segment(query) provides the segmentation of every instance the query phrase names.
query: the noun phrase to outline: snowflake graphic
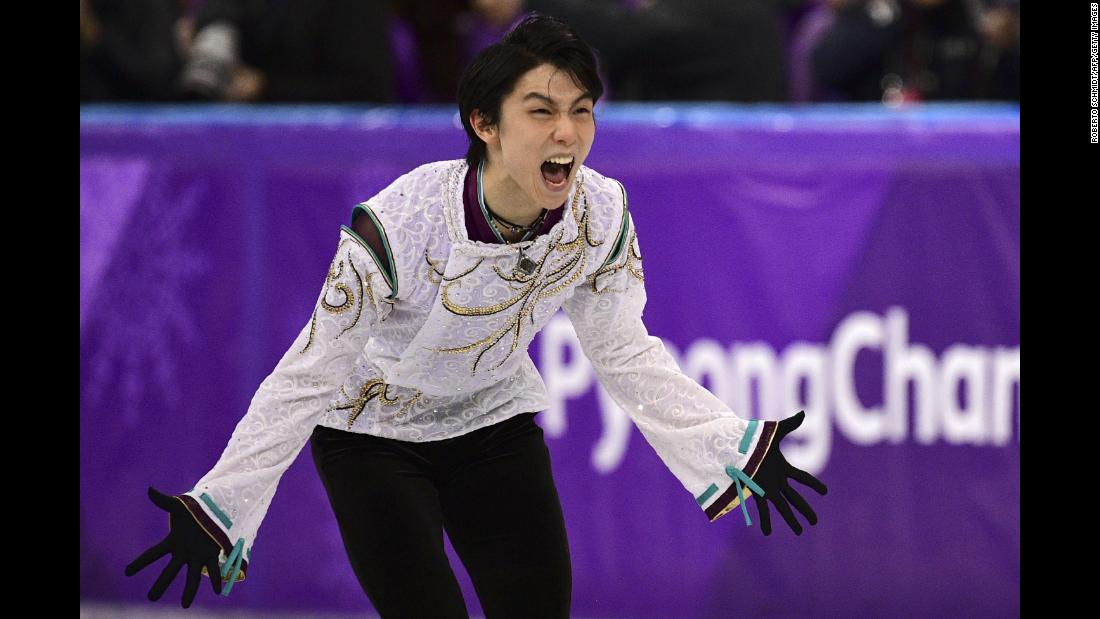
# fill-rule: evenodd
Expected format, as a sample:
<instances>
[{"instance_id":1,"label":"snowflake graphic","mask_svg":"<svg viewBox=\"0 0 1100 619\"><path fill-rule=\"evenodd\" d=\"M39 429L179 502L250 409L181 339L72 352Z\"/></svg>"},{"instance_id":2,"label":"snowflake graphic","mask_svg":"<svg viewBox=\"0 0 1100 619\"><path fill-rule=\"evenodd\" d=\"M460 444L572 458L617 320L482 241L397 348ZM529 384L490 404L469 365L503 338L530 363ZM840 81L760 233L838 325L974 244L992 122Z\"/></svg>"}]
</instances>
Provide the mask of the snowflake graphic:
<instances>
[{"instance_id":1,"label":"snowflake graphic","mask_svg":"<svg viewBox=\"0 0 1100 619\"><path fill-rule=\"evenodd\" d=\"M206 192L204 182L191 180L182 187L161 170L150 173L139 203L126 223L121 242L115 243L106 272L95 287L81 331L81 355L87 362L87 375L82 377L82 409L97 409L109 401L113 415L121 414L125 427L134 427L139 423L143 406L152 395L165 409L172 410L182 401L176 359L181 358L181 351L195 344L198 331L186 294L189 284L208 271L212 262L199 248L187 242L186 230L198 219L200 199Z\"/></svg>"}]
</instances>

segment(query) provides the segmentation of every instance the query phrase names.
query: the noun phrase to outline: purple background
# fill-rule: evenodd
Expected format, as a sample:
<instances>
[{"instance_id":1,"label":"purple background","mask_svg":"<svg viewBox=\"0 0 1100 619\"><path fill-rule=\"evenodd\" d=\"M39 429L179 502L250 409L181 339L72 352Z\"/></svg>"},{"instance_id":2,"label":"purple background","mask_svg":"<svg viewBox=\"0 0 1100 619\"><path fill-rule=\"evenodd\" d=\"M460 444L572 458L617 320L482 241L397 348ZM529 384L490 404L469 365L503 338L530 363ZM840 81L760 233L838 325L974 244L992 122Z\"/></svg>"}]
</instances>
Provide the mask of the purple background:
<instances>
[{"instance_id":1,"label":"purple background","mask_svg":"<svg viewBox=\"0 0 1100 619\"><path fill-rule=\"evenodd\" d=\"M593 452L604 429L596 388L564 403L566 427L552 432L542 412L572 551L574 615L610 617L825 616L831 615L1002 616L1019 614L1019 379L1003 441L988 441L993 380L984 375L983 435L971 437L945 430L919 439L913 410L904 407L900 434L860 437L839 420L834 377L853 381L862 407L883 406L885 353L873 347L859 353L851 369L829 361L820 405L771 399L766 381L747 387L738 351L762 351L781 359L801 345L834 351L841 325L862 312L883 322L891 307L907 316L908 345L926 347L940 370L949 347L1018 351L1020 330L1019 107L943 105L901 110L864 106L810 108L712 105L667 106L617 104L598 110L598 135L587 165L625 183L645 260L648 328L680 353L710 341L729 363L702 381L744 417L781 418L807 407L807 423L783 448L830 486L826 498L805 490L821 521L798 538L773 514L776 533L765 539L736 512L712 524L633 427L623 457L600 469ZM81 108L80 202L81 238L81 596L84 600L142 603L162 564L125 579L122 567L166 533L166 518L144 495L148 484L168 493L185 491L213 465L254 392L307 320L339 233L354 206L421 162L462 157L466 141L450 108L85 107ZM214 599L205 583L195 604L210 609L370 611L351 571L322 487L306 450L284 476L254 549L251 576L226 599ZM974 407L981 392L940 384L933 390L938 401ZM481 611L468 578L448 541L447 548L473 614ZM813 432L817 456L800 459L801 432ZM178 604L182 574L161 603ZM804 383L798 393L812 400L814 387ZM540 361L539 339L530 352Z\"/></svg>"}]
</instances>

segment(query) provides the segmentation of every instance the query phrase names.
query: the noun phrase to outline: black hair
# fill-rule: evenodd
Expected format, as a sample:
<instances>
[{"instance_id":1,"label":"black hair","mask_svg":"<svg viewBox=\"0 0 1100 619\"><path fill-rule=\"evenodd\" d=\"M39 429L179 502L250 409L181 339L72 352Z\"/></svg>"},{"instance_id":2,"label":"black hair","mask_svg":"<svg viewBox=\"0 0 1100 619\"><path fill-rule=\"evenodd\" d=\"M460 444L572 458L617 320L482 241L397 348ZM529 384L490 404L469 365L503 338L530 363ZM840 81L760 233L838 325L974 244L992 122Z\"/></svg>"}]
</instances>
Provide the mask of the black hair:
<instances>
[{"instance_id":1,"label":"black hair","mask_svg":"<svg viewBox=\"0 0 1100 619\"><path fill-rule=\"evenodd\" d=\"M519 23L498 42L483 49L465 69L459 81L457 96L461 121L470 143L465 159L471 167L477 166L486 153L486 144L474 131L470 121L471 112L476 108L491 126L499 123L502 100L514 89L520 77L542 64L549 64L565 72L584 90L591 95L594 105L605 90L598 74L595 51L563 20L533 12Z\"/></svg>"}]
</instances>

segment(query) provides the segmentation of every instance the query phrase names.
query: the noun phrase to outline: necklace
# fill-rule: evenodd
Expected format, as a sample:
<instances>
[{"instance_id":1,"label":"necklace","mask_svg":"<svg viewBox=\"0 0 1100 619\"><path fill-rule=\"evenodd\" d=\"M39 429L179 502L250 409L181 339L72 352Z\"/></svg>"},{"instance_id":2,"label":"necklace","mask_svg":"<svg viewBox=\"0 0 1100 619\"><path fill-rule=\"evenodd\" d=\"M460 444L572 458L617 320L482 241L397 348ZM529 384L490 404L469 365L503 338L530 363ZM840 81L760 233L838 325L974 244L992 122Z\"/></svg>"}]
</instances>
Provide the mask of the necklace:
<instances>
[{"instance_id":1,"label":"necklace","mask_svg":"<svg viewBox=\"0 0 1100 619\"><path fill-rule=\"evenodd\" d=\"M513 242L506 240L497 226L497 221L510 228L513 234L526 229L524 236L515 242L522 242L528 240L531 236L541 225L548 211L544 208L536 221L528 226L519 226L503 219L490 211L486 205L484 198L483 175L485 162L484 157L479 164L477 181L478 199L480 207L495 235L501 242L509 246ZM524 254L524 248L520 247L518 253L518 261L513 270L519 270L528 275L532 275L537 264Z\"/></svg>"},{"instance_id":2,"label":"necklace","mask_svg":"<svg viewBox=\"0 0 1100 619\"><path fill-rule=\"evenodd\" d=\"M529 231L538 229L548 213L548 209L542 209L542 211L535 221L525 226L513 223L501 217L485 205L486 209L491 218L496 220L496 222L501 224L508 228L512 234L522 231Z\"/></svg>"}]
</instances>

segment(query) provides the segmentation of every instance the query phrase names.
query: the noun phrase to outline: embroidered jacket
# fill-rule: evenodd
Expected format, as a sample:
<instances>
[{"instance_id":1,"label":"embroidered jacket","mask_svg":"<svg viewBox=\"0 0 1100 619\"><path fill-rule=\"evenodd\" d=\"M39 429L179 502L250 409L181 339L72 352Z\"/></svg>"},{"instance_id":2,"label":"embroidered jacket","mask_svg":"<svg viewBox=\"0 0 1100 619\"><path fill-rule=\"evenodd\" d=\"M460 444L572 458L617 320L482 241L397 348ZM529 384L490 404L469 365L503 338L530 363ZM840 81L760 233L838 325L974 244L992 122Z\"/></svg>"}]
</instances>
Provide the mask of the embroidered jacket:
<instances>
[{"instance_id":1,"label":"embroidered jacket","mask_svg":"<svg viewBox=\"0 0 1100 619\"><path fill-rule=\"evenodd\" d=\"M353 219L366 216L381 242L379 252L351 228L343 226L336 251L311 318L269 376L261 384L217 464L181 499L222 548L223 576L235 581L244 578L253 541L280 479L318 425L417 443L451 438L548 405L545 386L526 349L535 335L561 307L572 323L601 384L638 427L644 437L712 522L739 504L740 479L754 475L774 436L775 423L742 420L717 398L681 372L658 338L649 335L641 317L646 300L640 250L623 185L582 165L570 190L562 219L545 234L510 246L469 240L462 201L465 160L423 164L353 210ZM530 261L528 274L520 265L519 248Z\"/></svg>"}]
</instances>

